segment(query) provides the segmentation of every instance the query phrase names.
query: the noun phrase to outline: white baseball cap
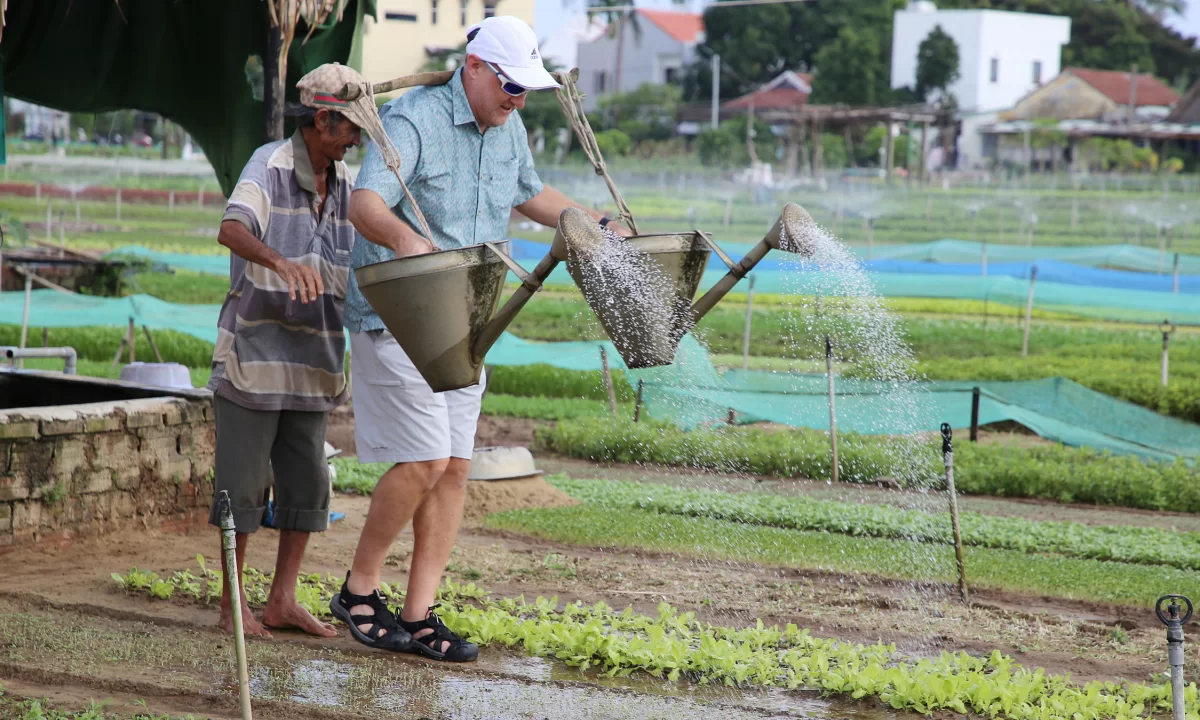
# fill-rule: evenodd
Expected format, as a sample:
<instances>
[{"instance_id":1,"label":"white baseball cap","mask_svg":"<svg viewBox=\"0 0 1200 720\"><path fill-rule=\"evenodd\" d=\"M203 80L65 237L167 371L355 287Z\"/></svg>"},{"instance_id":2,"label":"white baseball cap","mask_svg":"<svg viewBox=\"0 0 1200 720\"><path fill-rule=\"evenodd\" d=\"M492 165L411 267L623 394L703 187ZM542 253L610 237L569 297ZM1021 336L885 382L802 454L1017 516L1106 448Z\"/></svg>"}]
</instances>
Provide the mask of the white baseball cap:
<instances>
[{"instance_id":1,"label":"white baseball cap","mask_svg":"<svg viewBox=\"0 0 1200 720\"><path fill-rule=\"evenodd\" d=\"M543 66L536 35L527 23L515 16L493 16L471 27L468 32L470 40L466 46L466 53L474 55L499 67L509 79L525 88L532 90L559 88L559 85Z\"/></svg>"}]
</instances>

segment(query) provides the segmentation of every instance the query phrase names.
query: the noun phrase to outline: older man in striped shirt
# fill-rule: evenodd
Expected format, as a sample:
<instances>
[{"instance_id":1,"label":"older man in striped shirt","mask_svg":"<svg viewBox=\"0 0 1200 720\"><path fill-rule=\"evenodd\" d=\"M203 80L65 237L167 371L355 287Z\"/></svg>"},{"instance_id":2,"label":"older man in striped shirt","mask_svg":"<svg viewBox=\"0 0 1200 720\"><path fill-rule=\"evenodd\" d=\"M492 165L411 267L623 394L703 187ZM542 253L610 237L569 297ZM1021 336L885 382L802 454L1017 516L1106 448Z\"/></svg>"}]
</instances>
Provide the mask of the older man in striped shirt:
<instances>
[{"instance_id":1,"label":"older man in striped shirt","mask_svg":"<svg viewBox=\"0 0 1200 720\"><path fill-rule=\"evenodd\" d=\"M216 496L228 490L237 533L237 561L240 576L248 536L262 525L272 485L276 494L273 525L280 533L275 577L261 623L249 612L243 595L242 619L246 634L270 637L267 628L293 628L328 638L337 632L302 608L295 599L296 580L309 533L327 529L330 488L324 445L328 412L345 402L343 309L355 232L348 218L352 182L343 158L347 148L360 144L360 128L334 94L348 82L362 82L355 71L338 65L324 65L300 79L301 105L290 112L299 128L291 138L262 146L253 154L230 197L217 240L230 249L231 288L221 309L210 384L216 413L215 495L209 523L219 524ZM227 631L233 627L228 584L222 596L220 626Z\"/></svg>"}]
</instances>

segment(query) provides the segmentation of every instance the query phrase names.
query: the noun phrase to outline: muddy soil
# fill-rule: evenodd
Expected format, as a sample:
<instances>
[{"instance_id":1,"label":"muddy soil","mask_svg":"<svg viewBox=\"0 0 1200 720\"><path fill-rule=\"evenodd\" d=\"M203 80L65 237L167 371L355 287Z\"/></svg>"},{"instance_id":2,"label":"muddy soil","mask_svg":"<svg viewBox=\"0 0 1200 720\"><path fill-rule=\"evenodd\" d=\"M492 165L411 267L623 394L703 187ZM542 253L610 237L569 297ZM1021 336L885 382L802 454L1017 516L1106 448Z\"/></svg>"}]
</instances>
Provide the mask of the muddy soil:
<instances>
[{"instance_id":1,"label":"muddy soil","mask_svg":"<svg viewBox=\"0 0 1200 720\"><path fill-rule=\"evenodd\" d=\"M681 557L677 555L570 546L482 528L473 520L461 533L447 572L455 581L476 583L498 597L557 595L560 601L603 602L652 614L663 600L706 621L734 626L794 622L820 636L859 642L892 642L916 657L954 649L984 655L997 648L1024 663L1083 680L1144 680L1163 665L1162 629L1148 610L976 590L971 608L958 603L952 586L918 586L876 578ZM216 564L220 543L213 528L196 526L174 532L136 530L59 549L20 549L0 556L0 681L9 695L50 698L66 707L83 707L89 699L114 698L108 710L136 712L141 698L153 712L232 718L238 715L230 642L215 627L217 610L185 599L158 601L123 594L108 575L135 567L165 574L196 567L197 553ZM874 701L832 702L808 693L710 691L651 680L604 681L561 664L488 647L472 666L445 668L408 656L383 655L360 646L345 634L327 642L280 630L273 639L249 642L257 716L268 718L568 718L848 717L875 720L897 716ZM901 494L895 491L751 477L730 477L626 466L604 466L539 455L537 464L544 472L776 492L838 493L867 502L888 502ZM337 494L332 508L347 515L311 540L302 571L344 576L369 506L369 498ZM478 445L529 444L534 422L482 417ZM382 579L403 585L412 551L412 534L405 530L387 559ZM278 534L264 529L251 538L246 563L264 571L272 568ZM1094 511L1136 520L1142 514L1052 505L1056 519L1079 519ZM983 498L978 503L999 503L1006 514L1042 505ZM514 498L488 496L479 507L498 507ZM500 492L500 483L471 483L485 493ZM522 503L552 502L543 495L524 493ZM331 435L348 424L331 420ZM353 445L334 443L351 455Z\"/></svg>"},{"instance_id":2,"label":"muddy soil","mask_svg":"<svg viewBox=\"0 0 1200 720\"><path fill-rule=\"evenodd\" d=\"M697 613L704 620L733 626L794 622L818 635L860 642L890 641L918 657L951 649L986 654L996 647L1023 662L1080 679L1144 679L1161 665L1161 627L1143 610L978 591L973 608L957 603L951 587L919 587L873 578L691 559L670 555L574 547L476 528L467 528L452 555L449 576L487 588L495 596L558 596L561 601L603 602L652 613L660 600ZM49 685L63 698L145 698L157 712L189 712L222 717L237 715L229 642L214 628L216 609L185 600L157 601L121 594L108 574L136 567L164 574L195 567L197 552L216 562L219 546L217 533L203 525L181 533L141 530L56 550L19 550L0 557L0 649L0 679L11 693L39 695ZM553 662L521 657L502 649L486 648L480 662L468 668L439 669L409 656L380 656L345 637L324 641L278 631L274 639L251 641L251 659L260 674L255 689L263 717L658 717L708 717L698 703L721 702L728 717L782 717L780 708L792 703L789 713L823 716L831 709L808 694L725 693L714 699L661 682L596 685L595 678ZM368 498L337 495L332 506L347 516L311 541L303 571L343 576L370 503ZM387 582L404 583L413 540L407 530L397 542L383 571ZM263 529L251 539L247 564L266 570L272 568L277 534ZM883 710L873 701L837 706L837 716L877 717ZM512 714L493 714L470 697L506 698ZM396 686L424 698L419 713L396 698ZM543 713L531 716L515 709L529 702ZM1126 642L1114 640L1113 626L1125 627ZM661 706L664 694L683 695L669 707ZM659 714L642 714L652 705Z\"/></svg>"}]
</instances>

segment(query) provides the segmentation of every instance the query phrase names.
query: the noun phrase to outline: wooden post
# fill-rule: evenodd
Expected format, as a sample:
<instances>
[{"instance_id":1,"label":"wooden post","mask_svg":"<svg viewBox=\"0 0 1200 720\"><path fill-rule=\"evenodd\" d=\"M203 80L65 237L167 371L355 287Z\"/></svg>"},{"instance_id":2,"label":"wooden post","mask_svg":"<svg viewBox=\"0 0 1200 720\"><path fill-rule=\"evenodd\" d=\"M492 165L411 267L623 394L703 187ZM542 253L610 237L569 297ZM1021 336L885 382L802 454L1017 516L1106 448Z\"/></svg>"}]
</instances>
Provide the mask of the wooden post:
<instances>
[{"instance_id":1,"label":"wooden post","mask_svg":"<svg viewBox=\"0 0 1200 720\"><path fill-rule=\"evenodd\" d=\"M969 437L971 442L978 442L979 415L981 396L981 389L976 385L972 390L972 401L970 427L970 433Z\"/></svg>"},{"instance_id":2,"label":"wooden post","mask_svg":"<svg viewBox=\"0 0 1200 720\"><path fill-rule=\"evenodd\" d=\"M131 364L135 362L135 347L136 335L134 319L129 317L127 333L128 352L129 362Z\"/></svg>"},{"instance_id":3,"label":"wooden post","mask_svg":"<svg viewBox=\"0 0 1200 720\"><path fill-rule=\"evenodd\" d=\"M286 58L280 58L283 42L283 34L281 26L272 24L268 17L266 50L263 56L264 80L264 136L268 142L283 139L284 124L283 111L285 99L284 81L286 74ZM267 0L273 4L276 0Z\"/></svg>"},{"instance_id":4,"label":"wooden post","mask_svg":"<svg viewBox=\"0 0 1200 720\"><path fill-rule=\"evenodd\" d=\"M960 524L956 494L953 475L953 456L951 427L944 422L941 427L943 438L943 450L953 535L959 584L960 598L964 603L968 603L968 591L966 583L964 558Z\"/></svg>"},{"instance_id":5,"label":"wooden post","mask_svg":"<svg viewBox=\"0 0 1200 720\"><path fill-rule=\"evenodd\" d=\"M42 348L48 347L48 328L43 327L42 332Z\"/></svg>"},{"instance_id":6,"label":"wooden post","mask_svg":"<svg viewBox=\"0 0 1200 720\"><path fill-rule=\"evenodd\" d=\"M1022 351L1022 357L1027 357L1028 351L1032 308L1034 301L1034 294L1037 272L1036 265L1031 267L1031 273L1028 293L1023 336Z\"/></svg>"},{"instance_id":7,"label":"wooden post","mask_svg":"<svg viewBox=\"0 0 1200 720\"><path fill-rule=\"evenodd\" d=\"M24 304L19 346L22 350L26 347L30 308L31 304L32 273L27 271L24 275ZM18 363L18 367L24 368L24 360L20 359Z\"/></svg>"},{"instance_id":8,"label":"wooden post","mask_svg":"<svg viewBox=\"0 0 1200 720\"><path fill-rule=\"evenodd\" d=\"M157 362L161 363L164 362L161 353L157 347L150 330L147 326L143 325L143 330L150 346L155 355Z\"/></svg>"},{"instance_id":9,"label":"wooden post","mask_svg":"<svg viewBox=\"0 0 1200 720\"><path fill-rule=\"evenodd\" d=\"M885 151L886 153L885 163L886 173L886 181L890 183L894 174L894 148L895 139L893 134L894 130L894 123L889 121L886 127Z\"/></svg>"},{"instance_id":10,"label":"wooden post","mask_svg":"<svg viewBox=\"0 0 1200 720\"><path fill-rule=\"evenodd\" d=\"M866 259L869 261L872 260L873 250L873 218L867 216L864 221L866 231L867 251L867 255Z\"/></svg>"},{"instance_id":11,"label":"wooden post","mask_svg":"<svg viewBox=\"0 0 1200 720\"><path fill-rule=\"evenodd\" d=\"M639 378L637 387L633 420L635 423L639 422L643 398L643 389L644 381Z\"/></svg>"},{"instance_id":12,"label":"wooden post","mask_svg":"<svg viewBox=\"0 0 1200 720\"><path fill-rule=\"evenodd\" d=\"M743 359L742 370L748 369L748 359L750 348L753 300L754 294L755 275L751 274L749 280L747 303L745 318L743 345Z\"/></svg>"},{"instance_id":13,"label":"wooden post","mask_svg":"<svg viewBox=\"0 0 1200 720\"><path fill-rule=\"evenodd\" d=\"M602 374L608 397L610 410L613 415L617 415L617 406L611 373L609 367L605 348L601 345L600 350L600 354L602 366Z\"/></svg>"},{"instance_id":14,"label":"wooden post","mask_svg":"<svg viewBox=\"0 0 1200 720\"><path fill-rule=\"evenodd\" d=\"M110 366L110 369L115 369L118 365L128 343L128 335L122 337Z\"/></svg>"},{"instance_id":15,"label":"wooden post","mask_svg":"<svg viewBox=\"0 0 1200 720\"><path fill-rule=\"evenodd\" d=\"M826 334L825 340L827 376L828 380L828 398L830 417L831 468L831 481L835 483L839 481L839 471L837 447L837 437L835 403L835 385L833 369L832 348L830 337Z\"/></svg>"}]
</instances>

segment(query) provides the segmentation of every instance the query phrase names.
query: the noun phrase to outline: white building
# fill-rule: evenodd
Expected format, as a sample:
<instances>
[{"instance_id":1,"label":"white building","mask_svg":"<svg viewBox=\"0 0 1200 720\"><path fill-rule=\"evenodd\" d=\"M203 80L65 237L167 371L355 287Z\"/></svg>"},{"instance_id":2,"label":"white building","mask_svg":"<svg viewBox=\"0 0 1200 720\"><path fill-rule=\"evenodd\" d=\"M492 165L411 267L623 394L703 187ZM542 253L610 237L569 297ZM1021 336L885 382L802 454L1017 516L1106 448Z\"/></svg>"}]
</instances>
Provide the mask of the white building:
<instances>
[{"instance_id":1,"label":"white building","mask_svg":"<svg viewBox=\"0 0 1200 720\"><path fill-rule=\"evenodd\" d=\"M646 83L655 84L681 83L684 72L693 61L696 44L704 40L703 17L697 14L643 9L634 10L639 31L635 32L631 21L624 22L624 38L610 37L606 33L592 42L580 45L578 49L578 65L580 72L578 87L584 98L585 111L593 111L601 97L617 92L629 92ZM618 43L622 44L620 55L620 73L617 72Z\"/></svg>"},{"instance_id":2,"label":"white building","mask_svg":"<svg viewBox=\"0 0 1200 720\"><path fill-rule=\"evenodd\" d=\"M607 26L596 16L581 12L572 16L554 31L545 36L539 35L540 54L545 62L569 70L578 66L578 49L580 45L594 41L607 33ZM540 3L538 8L548 3Z\"/></svg>"},{"instance_id":3,"label":"white building","mask_svg":"<svg viewBox=\"0 0 1200 720\"><path fill-rule=\"evenodd\" d=\"M930 0L913 0L906 9L895 13L892 49L891 88L915 87L918 47L938 25L955 40L959 50L959 78L949 89L954 95L962 112L969 114L987 113L1009 108L1034 89L1056 77L1060 73L1061 50L1070 40L1070 18L1058 16L989 10L939 10Z\"/></svg>"}]
</instances>

